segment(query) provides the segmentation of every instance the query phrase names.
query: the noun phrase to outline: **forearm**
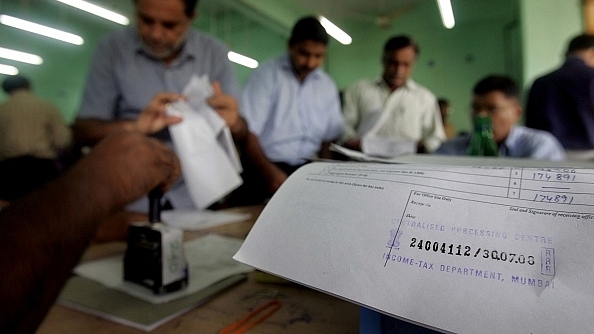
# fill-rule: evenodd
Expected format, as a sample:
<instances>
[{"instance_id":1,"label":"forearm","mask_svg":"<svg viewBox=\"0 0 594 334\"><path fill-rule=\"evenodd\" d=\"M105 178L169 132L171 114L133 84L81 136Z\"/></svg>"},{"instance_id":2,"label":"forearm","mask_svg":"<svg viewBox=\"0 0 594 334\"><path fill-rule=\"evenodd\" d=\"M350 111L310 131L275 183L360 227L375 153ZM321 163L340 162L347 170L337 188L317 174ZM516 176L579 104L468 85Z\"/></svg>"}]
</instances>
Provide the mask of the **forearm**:
<instances>
[{"instance_id":1,"label":"forearm","mask_svg":"<svg viewBox=\"0 0 594 334\"><path fill-rule=\"evenodd\" d=\"M281 169L268 159L264 152L256 135L248 131L245 146L245 153L252 162L258 169L260 173L267 182L268 184L268 188L274 193L286 179L287 175Z\"/></svg>"},{"instance_id":2,"label":"forearm","mask_svg":"<svg viewBox=\"0 0 594 334\"><path fill-rule=\"evenodd\" d=\"M442 142L446 141L446 136L440 112L437 106L436 102L432 107L430 115L430 119L425 121L423 127L422 143L425 153L432 153L439 148Z\"/></svg>"},{"instance_id":3,"label":"forearm","mask_svg":"<svg viewBox=\"0 0 594 334\"><path fill-rule=\"evenodd\" d=\"M260 144L257 136L250 132L247 135L245 143L245 153L254 164L258 167L260 171L266 170L270 168L274 165L266 156Z\"/></svg>"},{"instance_id":4,"label":"forearm","mask_svg":"<svg viewBox=\"0 0 594 334\"><path fill-rule=\"evenodd\" d=\"M439 146L446 140L438 136L432 136L418 142L417 145L418 143L417 149L422 149L424 153L432 153L439 148Z\"/></svg>"},{"instance_id":5,"label":"forearm","mask_svg":"<svg viewBox=\"0 0 594 334\"><path fill-rule=\"evenodd\" d=\"M13 202L0 212L0 288L0 333L32 333L52 304L92 237L101 219L122 208L126 204L147 194L150 189L159 186L165 191L178 179L181 172L179 161L172 150L155 139L149 138L134 130L110 135L95 146L89 155L83 158L58 177L25 197Z\"/></svg>"},{"instance_id":6,"label":"forearm","mask_svg":"<svg viewBox=\"0 0 594 334\"><path fill-rule=\"evenodd\" d=\"M318 157L322 159L332 159L332 153L330 149L330 144L333 143L329 141L327 142L323 142L321 146L320 150L318 153Z\"/></svg>"},{"instance_id":7,"label":"forearm","mask_svg":"<svg viewBox=\"0 0 594 334\"><path fill-rule=\"evenodd\" d=\"M347 90L344 95L344 104L342 112L344 119L344 124L345 124L342 136L340 140L342 142L346 142L355 139L360 139L356 129L359 122L360 114L357 104L356 99L353 93Z\"/></svg>"},{"instance_id":8,"label":"forearm","mask_svg":"<svg viewBox=\"0 0 594 334\"><path fill-rule=\"evenodd\" d=\"M430 134L421 140L421 144L423 145L424 152L431 153L438 149L441 144L446 140L445 131L443 127L442 123L434 124L433 130Z\"/></svg>"},{"instance_id":9,"label":"forearm","mask_svg":"<svg viewBox=\"0 0 594 334\"><path fill-rule=\"evenodd\" d=\"M135 121L129 120L118 120L108 121L96 119L77 119L72 126L74 141L80 145L93 145L102 139L108 134L114 132L125 130L130 131L135 129Z\"/></svg>"},{"instance_id":10,"label":"forearm","mask_svg":"<svg viewBox=\"0 0 594 334\"><path fill-rule=\"evenodd\" d=\"M237 146L245 146L242 144L245 144L247 139L249 130L248 129L247 124L244 118L240 116L237 121L234 125L230 127L230 130L234 141Z\"/></svg>"},{"instance_id":11,"label":"forearm","mask_svg":"<svg viewBox=\"0 0 594 334\"><path fill-rule=\"evenodd\" d=\"M92 178L83 170L94 167L83 165L74 167L67 172L68 176L59 178L48 185L43 191L37 191L20 201L15 202L0 212L0 220L3 226L0 238L0 270L3 274L0 280L0 332L34 332L51 306L93 235L99 219L116 208L117 194L111 192L101 185L105 180L99 177L100 172Z\"/></svg>"}]
</instances>

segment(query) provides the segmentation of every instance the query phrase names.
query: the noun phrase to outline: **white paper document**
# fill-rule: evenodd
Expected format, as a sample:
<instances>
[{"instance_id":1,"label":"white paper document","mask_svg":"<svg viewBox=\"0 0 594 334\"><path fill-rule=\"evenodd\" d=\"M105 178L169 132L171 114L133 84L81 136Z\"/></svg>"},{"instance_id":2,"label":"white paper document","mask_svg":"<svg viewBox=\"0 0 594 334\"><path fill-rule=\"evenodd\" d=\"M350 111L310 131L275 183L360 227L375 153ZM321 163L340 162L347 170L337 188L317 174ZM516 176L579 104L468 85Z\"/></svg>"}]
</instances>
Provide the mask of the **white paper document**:
<instances>
[{"instance_id":1,"label":"white paper document","mask_svg":"<svg viewBox=\"0 0 594 334\"><path fill-rule=\"evenodd\" d=\"M349 149L345 147L332 143L331 142L329 149L332 151L337 152L354 161L371 162L394 163L393 158L382 158L377 156L373 156L356 150Z\"/></svg>"},{"instance_id":2,"label":"white paper document","mask_svg":"<svg viewBox=\"0 0 594 334\"><path fill-rule=\"evenodd\" d=\"M406 154L414 154L417 150L417 144L413 141L409 141L398 138L388 137L380 137L374 134L369 134L362 137L361 142L361 149L364 154L384 158L391 158Z\"/></svg>"},{"instance_id":3,"label":"white paper document","mask_svg":"<svg viewBox=\"0 0 594 334\"><path fill-rule=\"evenodd\" d=\"M187 210L166 210L161 213L162 221L167 225L176 228L188 231L193 231L205 229L236 222L244 221L250 218L252 214L246 213L231 212L222 210L218 211L208 210L197 211Z\"/></svg>"},{"instance_id":4,"label":"white paper document","mask_svg":"<svg viewBox=\"0 0 594 334\"><path fill-rule=\"evenodd\" d=\"M290 176L265 208L235 258L248 265L408 321L445 332L464 333L590 333L594 327L594 242L594 170L570 168L498 167L476 167L317 162L306 165Z\"/></svg>"},{"instance_id":5,"label":"white paper document","mask_svg":"<svg viewBox=\"0 0 594 334\"><path fill-rule=\"evenodd\" d=\"M184 95L188 97L188 101L180 100L170 105L167 111L168 115L183 117L183 122L169 126L169 128L175 149L180 159L183 176L194 204L199 209L204 209L223 197L243 183L240 174L242 170L238 154L233 142L230 131L221 117L206 103L206 99L213 93L207 77L193 77L184 91Z\"/></svg>"}]
</instances>

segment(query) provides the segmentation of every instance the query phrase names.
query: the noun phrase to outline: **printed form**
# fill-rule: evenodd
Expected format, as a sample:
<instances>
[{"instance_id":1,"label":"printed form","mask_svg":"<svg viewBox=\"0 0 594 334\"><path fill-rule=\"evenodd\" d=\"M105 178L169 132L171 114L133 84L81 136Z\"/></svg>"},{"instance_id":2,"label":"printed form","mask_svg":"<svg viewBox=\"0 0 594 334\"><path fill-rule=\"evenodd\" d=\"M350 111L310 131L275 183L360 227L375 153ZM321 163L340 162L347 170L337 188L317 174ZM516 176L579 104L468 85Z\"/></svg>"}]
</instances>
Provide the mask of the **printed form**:
<instances>
[{"instance_id":1,"label":"printed form","mask_svg":"<svg viewBox=\"0 0 594 334\"><path fill-rule=\"evenodd\" d=\"M594 170L568 168L478 167L317 162L306 165L291 176L267 205L239 251L234 258L256 268L348 300L389 315L444 332L465 333L589 333L594 327L594 267L591 260L594 247Z\"/></svg>"}]
</instances>

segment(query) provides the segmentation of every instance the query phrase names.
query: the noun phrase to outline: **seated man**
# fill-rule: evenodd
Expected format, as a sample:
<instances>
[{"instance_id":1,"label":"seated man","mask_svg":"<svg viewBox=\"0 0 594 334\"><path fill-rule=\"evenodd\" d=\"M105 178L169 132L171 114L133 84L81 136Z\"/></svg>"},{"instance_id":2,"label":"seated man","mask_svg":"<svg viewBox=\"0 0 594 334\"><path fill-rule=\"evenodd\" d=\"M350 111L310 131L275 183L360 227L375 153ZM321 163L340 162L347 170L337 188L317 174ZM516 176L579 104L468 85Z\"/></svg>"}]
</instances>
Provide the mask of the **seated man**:
<instances>
[{"instance_id":1,"label":"seated man","mask_svg":"<svg viewBox=\"0 0 594 334\"><path fill-rule=\"evenodd\" d=\"M529 158L545 160L554 160L558 161L565 160L565 153L559 141L548 132L532 129L516 124L522 113L522 108L520 104L520 95L518 85L511 79L504 76L487 76L476 84L473 91L474 95L471 110L471 117L482 115L491 117L492 121L494 139L499 148L499 155L517 158ZM437 150L435 154L465 155L470 142L472 133L447 141Z\"/></svg>"},{"instance_id":2,"label":"seated man","mask_svg":"<svg viewBox=\"0 0 594 334\"><path fill-rule=\"evenodd\" d=\"M51 101L40 98L34 93L31 83L28 78L18 75L7 77L2 84L2 88L8 95L8 99L0 105L0 200L11 201L24 195L36 188L41 186L59 174L61 156L67 151L71 141L71 131L57 108Z\"/></svg>"}]
</instances>

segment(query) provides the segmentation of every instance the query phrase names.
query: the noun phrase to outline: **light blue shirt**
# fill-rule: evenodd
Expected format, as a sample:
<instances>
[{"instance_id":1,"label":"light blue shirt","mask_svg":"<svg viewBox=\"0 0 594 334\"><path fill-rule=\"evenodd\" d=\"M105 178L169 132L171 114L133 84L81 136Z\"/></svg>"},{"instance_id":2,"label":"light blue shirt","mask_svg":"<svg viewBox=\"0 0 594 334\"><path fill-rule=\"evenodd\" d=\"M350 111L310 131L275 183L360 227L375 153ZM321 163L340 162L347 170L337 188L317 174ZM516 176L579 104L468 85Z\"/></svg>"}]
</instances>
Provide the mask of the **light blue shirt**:
<instances>
[{"instance_id":1,"label":"light blue shirt","mask_svg":"<svg viewBox=\"0 0 594 334\"><path fill-rule=\"evenodd\" d=\"M282 162L295 166L306 162L305 158L314 157L319 151L323 142L335 140L340 137L344 126L344 122L340 107L339 92L333 80L321 69L317 69L308 75L303 82L299 82L293 71L288 54L286 53L263 64L251 74L241 95L240 104L240 109L248 124L250 131L257 135L267 158L274 162Z\"/></svg>"},{"instance_id":2,"label":"light blue shirt","mask_svg":"<svg viewBox=\"0 0 594 334\"><path fill-rule=\"evenodd\" d=\"M171 64L166 64L147 55L142 49L140 40L135 27L109 34L99 44L92 61L79 111L78 118L108 120L135 119L143 108L147 106L156 93L171 92L181 93L192 76L208 75L210 81L220 81L223 92L236 97L239 95L239 88L233 67L227 57L228 50L221 41L194 30L188 31L185 43L178 57ZM194 208L185 184L181 179L165 196L170 200L176 209ZM142 211L148 209L148 201L144 198L128 207L129 209ZM167 128L155 135L171 146L171 139Z\"/></svg>"},{"instance_id":3,"label":"light blue shirt","mask_svg":"<svg viewBox=\"0 0 594 334\"><path fill-rule=\"evenodd\" d=\"M518 125L512 127L508 136L499 149L499 155L514 158L529 158L541 160L562 161L566 159L565 152L559 141L552 135L545 131L537 130ZM446 155L466 155L467 150L471 139L471 134L467 134L447 141L442 144L435 153Z\"/></svg>"},{"instance_id":4,"label":"light blue shirt","mask_svg":"<svg viewBox=\"0 0 594 334\"><path fill-rule=\"evenodd\" d=\"M142 49L140 40L135 27L109 34L99 44L91 64L78 116L80 119L91 118L106 120L134 119L156 94L162 92L170 92L181 93L193 75L207 75L211 81L220 81L223 91L227 94L237 97L239 90L234 70L227 56L228 51L222 42L195 30L188 31L187 38L179 56L170 64L166 64L147 55ZM168 139L167 135L161 139Z\"/></svg>"}]
</instances>

